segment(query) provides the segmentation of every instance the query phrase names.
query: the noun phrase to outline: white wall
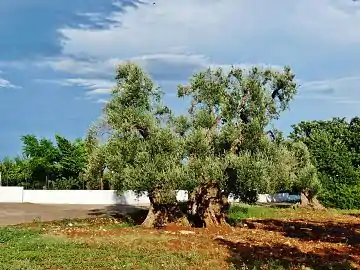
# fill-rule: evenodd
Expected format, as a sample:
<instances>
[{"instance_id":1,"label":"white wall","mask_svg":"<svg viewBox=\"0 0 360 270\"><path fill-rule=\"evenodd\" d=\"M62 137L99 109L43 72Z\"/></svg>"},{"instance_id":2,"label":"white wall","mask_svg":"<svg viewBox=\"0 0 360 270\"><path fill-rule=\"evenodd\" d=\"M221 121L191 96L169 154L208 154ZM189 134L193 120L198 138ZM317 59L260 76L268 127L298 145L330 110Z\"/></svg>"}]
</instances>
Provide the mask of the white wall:
<instances>
[{"instance_id":1,"label":"white wall","mask_svg":"<svg viewBox=\"0 0 360 270\"><path fill-rule=\"evenodd\" d=\"M123 192L120 196L116 194L116 191L112 190L24 190L23 187L0 187L0 202L7 203L26 203L49 204L82 204L107 205L116 204L139 205L149 205L149 200L146 194L138 198L133 191L129 191ZM290 195L287 193L280 193L275 195L263 194L259 194L259 202L281 202L299 200L299 196ZM186 191L180 190L177 194L177 201L187 201L188 195ZM228 197L230 202L237 202L232 197Z\"/></svg>"},{"instance_id":2,"label":"white wall","mask_svg":"<svg viewBox=\"0 0 360 270\"><path fill-rule=\"evenodd\" d=\"M23 187L0 187L0 203L21 203L23 199Z\"/></svg>"},{"instance_id":3,"label":"white wall","mask_svg":"<svg viewBox=\"0 0 360 270\"><path fill-rule=\"evenodd\" d=\"M150 202L148 197L146 194L139 197L132 191L123 192L120 196L116 194L116 191L112 190L23 190L23 202L26 203L51 204L94 204L105 205L116 204L139 205L148 205ZM187 201L187 192L180 190L177 194L178 201Z\"/></svg>"},{"instance_id":4,"label":"white wall","mask_svg":"<svg viewBox=\"0 0 360 270\"><path fill-rule=\"evenodd\" d=\"M142 196L139 198L131 191L124 192L121 196L117 196L115 191L111 190L23 190L23 202L26 203L51 204L97 204L102 205L119 204L138 205L145 204L149 204L148 196Z\"/></svg>"}]
</instances>

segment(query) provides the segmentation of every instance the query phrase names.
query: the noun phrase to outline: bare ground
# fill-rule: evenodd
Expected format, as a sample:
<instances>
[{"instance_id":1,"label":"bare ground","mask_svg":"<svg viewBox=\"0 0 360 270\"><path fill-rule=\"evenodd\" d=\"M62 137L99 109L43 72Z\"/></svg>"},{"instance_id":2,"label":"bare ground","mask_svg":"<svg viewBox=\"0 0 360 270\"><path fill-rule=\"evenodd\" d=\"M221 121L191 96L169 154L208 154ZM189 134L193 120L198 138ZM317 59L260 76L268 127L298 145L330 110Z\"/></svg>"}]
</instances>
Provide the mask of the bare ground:
<instances>
[{"instance_id":1,"label":"bare ground","mask_svg":"<svg viewBox=\"0 0 360 270\"><path fill-rule=\"evenodd\" d=\"M126 214L127 213L132 212L138 208L132 206L122 205L113 206L99 205L58 205L36 204L29 204L25 203L21 204L13 203L0 203L0 226L21 224L22 223L27 223L35 221L48 221L65 219L84 218L99 216L103 216L114 212Z\"/></svg>"}]
</instances>

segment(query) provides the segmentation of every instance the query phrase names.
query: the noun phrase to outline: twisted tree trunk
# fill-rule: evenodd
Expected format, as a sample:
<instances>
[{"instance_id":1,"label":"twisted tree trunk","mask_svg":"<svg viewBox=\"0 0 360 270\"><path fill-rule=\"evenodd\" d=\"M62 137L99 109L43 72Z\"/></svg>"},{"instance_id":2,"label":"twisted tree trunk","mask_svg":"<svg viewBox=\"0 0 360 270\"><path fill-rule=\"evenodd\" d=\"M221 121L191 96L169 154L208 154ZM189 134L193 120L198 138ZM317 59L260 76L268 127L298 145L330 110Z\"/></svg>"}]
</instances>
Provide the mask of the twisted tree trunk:
<instances>
[{"instance_id":1,"label":"twisted tree trunk","mask_svg":"<svg viewBox=\"0 0 360 270\"><path fill-rule=\"evenodd\" d=\"M176 201L176 195L174 195L174 199L172 203L163 203L161 199L161 194L159 189L155 189L149 193L150 205L146 219L143 221L142 226L148 228L161 228L166 226L170 224L174 224L185 227L191 226L187 218L185 213L181 210L179 205Z\"/></svg>"},{"instance_id":2,"label":"twisted tree trunk","mask_svg":"<svg viewBox=\"0 0 360 270\"><path fill-rule=\"evenodd\" d=\"M304 207L316 209L325 209L325 207L320 203L316 197L316 194L310 189L306 189L301 191L300 200L300 207Z\"/></svg>"},{"instance_id":3,"label":"twisted tree trunk","mask_svg":"<svg viewBox=\"0 0 360 270\"><path fill-rule=\"evenodd\" d=\"M211 182L202 185L196 188L191 195L189 201L189 207L194 212L195 218L196 226L201 227L215 227L227 225L226 217L229 206L228 199L225 193L221 191L217 183L210 181Z\"/></svg>"}]
</instances>

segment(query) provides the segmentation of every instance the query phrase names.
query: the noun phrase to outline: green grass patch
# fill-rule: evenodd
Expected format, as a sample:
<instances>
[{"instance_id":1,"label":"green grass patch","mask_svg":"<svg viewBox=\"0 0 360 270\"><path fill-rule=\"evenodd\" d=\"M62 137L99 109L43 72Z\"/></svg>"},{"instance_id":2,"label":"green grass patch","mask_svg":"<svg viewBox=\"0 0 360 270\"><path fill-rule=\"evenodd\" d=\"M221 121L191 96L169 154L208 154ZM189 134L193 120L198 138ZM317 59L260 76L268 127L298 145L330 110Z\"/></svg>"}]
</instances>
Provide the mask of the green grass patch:
<instances>
[{"instance_id":1,"label":"green grass patch","mask_svg":"<svg viewBox=\"0 0 360 270\"><path fill-rule=\"evenodd\" d=\"M0 246L1 250L0 255L0 269L24 270L53 269L152 269L187 269L193 267L199 267L205 263L207 259L206 255L191 249L187 250L174 250L166 248L166 242L172 239L170 236L162 235L148 235L143 236L132 233L126 235L92 238L70 239L63 236L55 236L43 235L37 230L13 228L0 228ZM220 269L216 265L214 269Z\"/></svg>"},{"instance_id":2,"label":"green grass patch","mask_svg":"<svg viewBox=\"0 0 360 270\"><path fill-rule=\"evenodd\" d=\"M38 236L40 232L38 230L18 229L9 227L5 227L0 229L0 244L11 243L15 243L19 241L26 241L33 238Z\"/></svg>"},{"instance_id":3,"label":"green grass patch","mask_svg":"<svg viewBox=\"0 0 360 270\"><path fill-rule=\"evenodd\" d=\"M277 208L268 207L264 206L249 205L243 204L235 204L230 207L229 212L228 219L231 224L239 222L244 219L253 218L272 218L279 217L281 212L281 210Z\"/></svg>"}]
</instances>

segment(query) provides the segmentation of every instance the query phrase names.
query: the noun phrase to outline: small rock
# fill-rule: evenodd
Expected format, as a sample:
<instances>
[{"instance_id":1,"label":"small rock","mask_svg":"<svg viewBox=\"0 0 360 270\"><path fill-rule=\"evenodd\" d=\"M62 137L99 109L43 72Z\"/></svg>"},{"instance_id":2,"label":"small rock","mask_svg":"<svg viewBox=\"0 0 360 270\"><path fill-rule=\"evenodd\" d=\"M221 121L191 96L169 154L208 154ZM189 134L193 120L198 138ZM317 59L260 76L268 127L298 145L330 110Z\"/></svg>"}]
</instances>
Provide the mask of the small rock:
<instances>
[{"instance_id":1,"label":"small rock","mask_svg":"<svg viewBox=\"0 0 360 270\"><path fill-rule=\"evenodd\" d=\"M182 234L188 235L189 234L195 234L195 232L191 231L180 230L179 233Z\"/></svg>"},{"instance_id":2,"label":"small rock","mask_svg":"<svg viewBox=\"0 0 360 270\"><path fill-rule=\"evenodd\" d=\"M215 240L224 240L226 239L222 236L217 236L216 235Z\"/></svg>"}]
</instances>

